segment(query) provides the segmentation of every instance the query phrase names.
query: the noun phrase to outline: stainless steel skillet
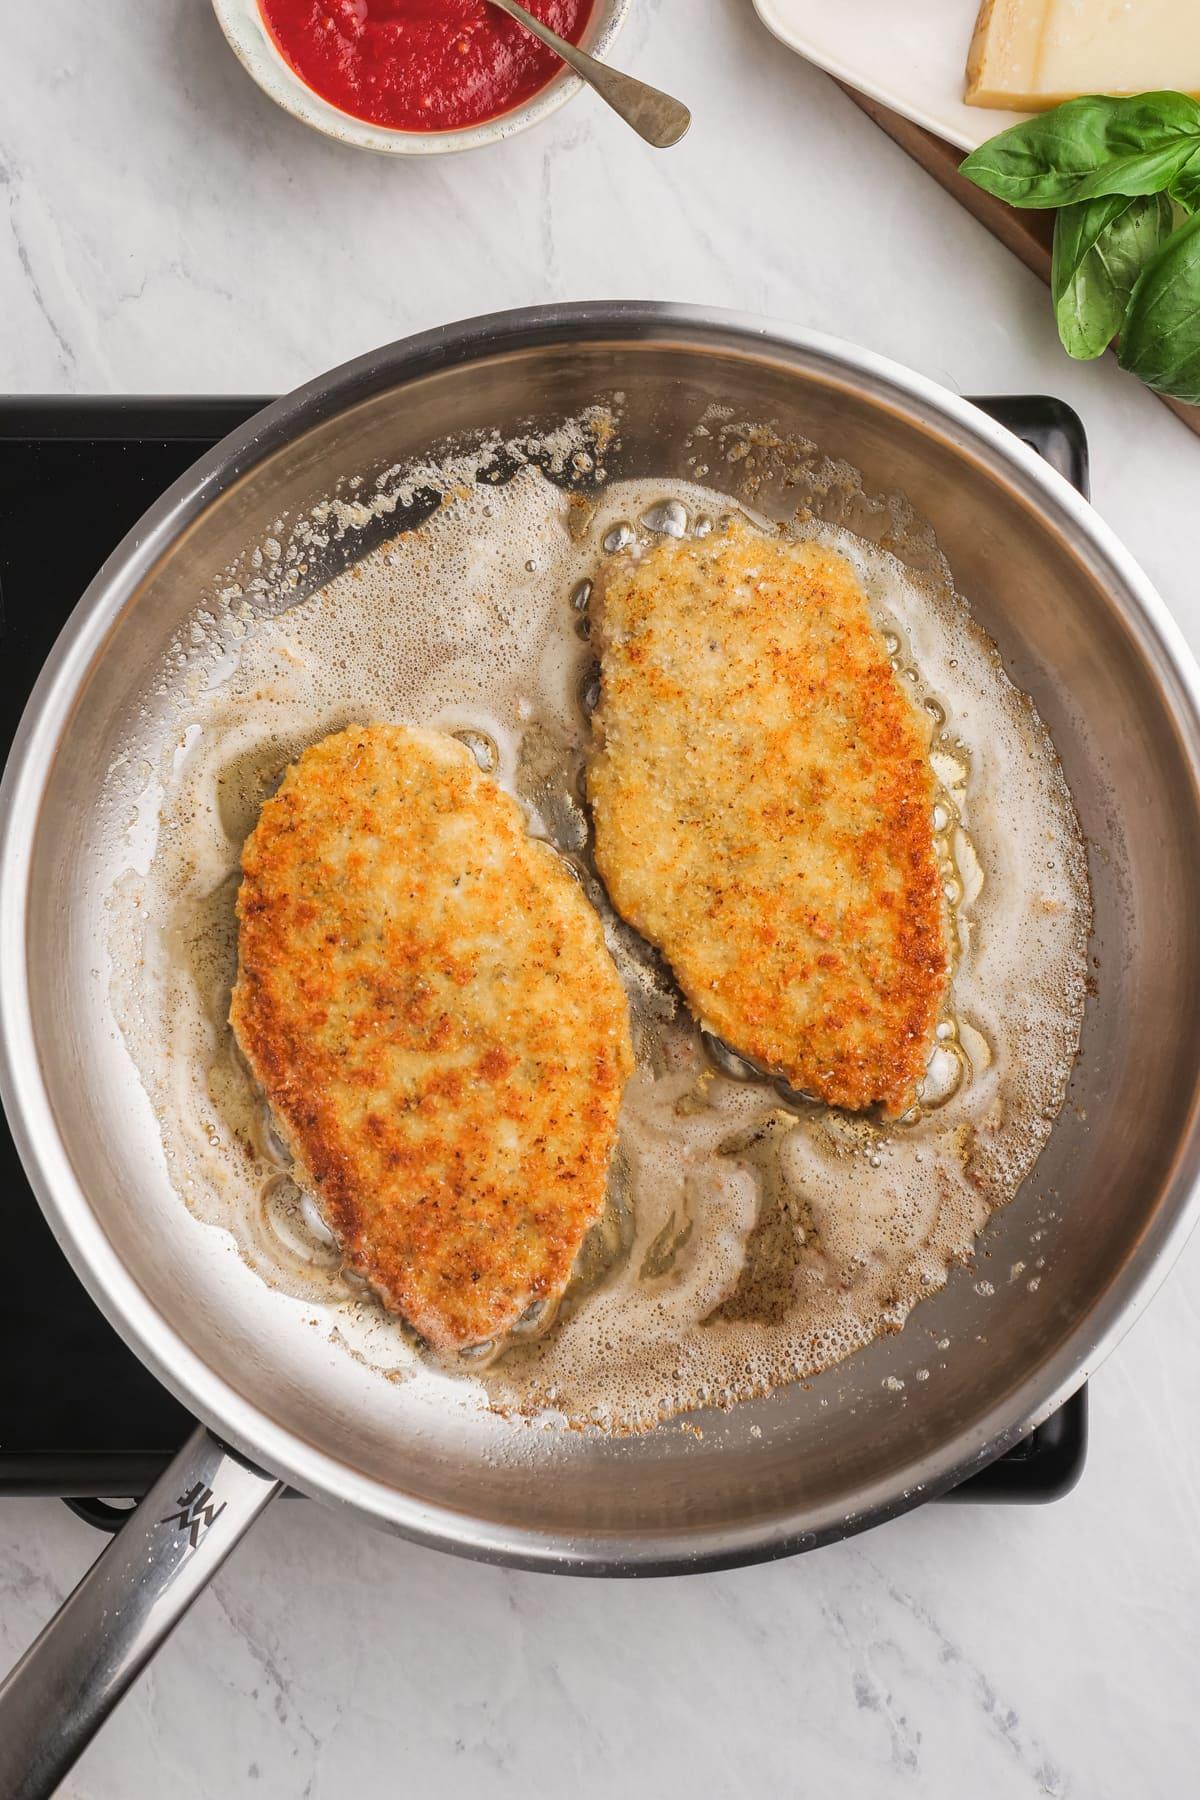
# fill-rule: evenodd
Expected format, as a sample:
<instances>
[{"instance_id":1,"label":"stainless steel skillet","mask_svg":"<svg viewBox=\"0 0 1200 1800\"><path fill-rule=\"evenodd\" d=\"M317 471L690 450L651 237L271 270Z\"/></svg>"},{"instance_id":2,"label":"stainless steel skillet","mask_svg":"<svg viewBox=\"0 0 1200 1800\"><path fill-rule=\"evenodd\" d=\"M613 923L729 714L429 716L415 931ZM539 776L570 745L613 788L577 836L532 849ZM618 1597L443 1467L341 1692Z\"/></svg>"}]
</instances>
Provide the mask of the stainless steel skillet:
<instances>
[{"instance_id":1,"label":"stainless steel skillet","mask_svg":"<svg viewBox=\"0 0 1200 1800\"><path fill-rule=\"evenodd\" d=\"M65 1772L101 1718L282 1481L434 1546L533 1568L634 1575L716 1567L805 1549L881 1521L941 1491L1005 1448L1078 1385L1139 1312L1195 1219L1200 996L1200 678L1160 599L1092 510L1028 450L974 409L914 374L829 340L681 307L609 304L534 311L475 321L382 350L302 389L226 440L158 503L106 564L69 622L32 697L0 791L0 1083L15 1137L43 1209L76 1269L126 1340L209 1428L195 1437L0 1693L0 1793L43 1794ZM222 1234L193 1222L169 1184L154 1119L113 1022L102 965L113 828L101 800L114 759L157 746L175 723L160 691L163 662L201 595L228 562L345 479L403 462L449 439L552 421L613 394L624 395L610 474L691 474L689 435L706 412L801 437L861 470L869 490L902 495L931 524L961 587L1052 729L1092 847L1098 977L1074 1088L1031 1185L991 1227L987 1245L1000 1269L1027 1255L1036 1217L1044 1278L985 1301L965 1274L922 1308L918 1322L810 1385L696 1420L701 1437L668 1428L632 1440L537 1432L509 1456L514 1424L420 1401L335 1352L239 1261ZM934 1332L952 1341L937 1382L912 1384ZM747 471L729 464L706 477L733 490ZM766 511L790 501L768 483L754 498Z\"/></svg>"}]
</instances>

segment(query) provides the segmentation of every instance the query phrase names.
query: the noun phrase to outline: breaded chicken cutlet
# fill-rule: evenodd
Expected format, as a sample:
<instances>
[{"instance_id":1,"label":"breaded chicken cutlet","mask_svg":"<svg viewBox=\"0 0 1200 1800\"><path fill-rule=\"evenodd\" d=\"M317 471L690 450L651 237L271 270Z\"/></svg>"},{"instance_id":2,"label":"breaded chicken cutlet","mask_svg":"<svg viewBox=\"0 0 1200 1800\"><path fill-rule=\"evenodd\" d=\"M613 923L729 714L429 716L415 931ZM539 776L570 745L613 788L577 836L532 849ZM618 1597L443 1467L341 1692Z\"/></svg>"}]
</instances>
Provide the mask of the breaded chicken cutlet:
<instances>
[{"instance_id":1,"label":"breaded chicken cutlet","mask_svg":"<svg viewBox=\"0 0 1200 1800\"><path fill-rule=\"evenodd\" d=\"M616 910L664 953L698 1021L742 1056L833 1106L901 1113L911 1104L927 1062L950 973L947 915L933 834L935 791L929 721L902 688L852 570L843 558L811 542L787 541L737 521L705 540L663 540L641 557L620 557L597 584L592 605L602 676L587 783L594 821L596 862Z\"/></svg>"},{"instance_id":2,"label":"breaded chicken cutlet","mask_svg":"<svg viewBox=\"0 0 1200 1800\"><path fill-rule=\"evenodd\" d=\"M520 809L477 765L468 748L448 735L391 724L340 731L309 748L291 768L244 846L238 904L239 970L229 1015L238 1042L349 1265L433 1347L452 1349L481 1344L510 1329L534 1302L561 1294L585 1234L602 1212L622 1090L633 1064L626 999L595 913L555 852L528 836Z\"/></svg>"}]
</instances>

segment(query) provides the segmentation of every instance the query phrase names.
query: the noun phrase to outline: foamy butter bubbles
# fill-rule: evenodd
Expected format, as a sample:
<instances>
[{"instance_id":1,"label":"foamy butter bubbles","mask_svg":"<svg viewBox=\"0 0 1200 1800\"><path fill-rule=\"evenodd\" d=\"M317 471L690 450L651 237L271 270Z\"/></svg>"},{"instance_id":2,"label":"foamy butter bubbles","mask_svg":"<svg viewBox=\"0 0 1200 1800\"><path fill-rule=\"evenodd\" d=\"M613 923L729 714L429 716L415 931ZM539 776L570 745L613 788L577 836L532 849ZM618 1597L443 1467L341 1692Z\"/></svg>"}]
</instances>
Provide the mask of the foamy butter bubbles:
<instances>
[{"instance_id":1,"label":"foamy butter bubbles","mask_svg":"<svg viewBox=\"0 0 1200 1800\"><path fill-rule=\"evenodd\" d=\"M727 1403L823 1368L902 1320L968 1250L991 1209L1012 1197L1049 1134L1079 1041L1089 909L1085 862L1072 804L1047 734L958 599L914 582L896 560L828 527L811 527L853 562L899 676L929 713L940 791L934 823L956 947L952 994L913 1114L895 1126L836 1114L784 1089L703 1034L681 1004L659 960L611 911L590 864L582 781L596 677L585 628L591 587L606 554L665 536L706 535L732 506L722 494L677 482L612 485L584 524L565 494L531 466L501 486L477 484L468 465L443 470L446 504L312 596L219 648L220 680L197 684L185 755L163 757L157 847L148 872L117 885L112 908L117 1013L158 1115L173 1181L196 1215L233 1233L245 1258L265 1279L328 1308L331 1337L393 1372L418 1355L403 1327L346 1282L313 1198L298 1186L233 1045L226 1018L236 963L235 900L241 844L287 765L305 745L352 721L399 720L452 730L525 807L531 828L566 854L598 909L631 1000L639 1062L625 1099L608 1216L592 1236L558 1316L532 1315L508 1343L459 1364L462 1383L489 1405L627 1430L703 1403Z\"/></svg>"}]
</instances>

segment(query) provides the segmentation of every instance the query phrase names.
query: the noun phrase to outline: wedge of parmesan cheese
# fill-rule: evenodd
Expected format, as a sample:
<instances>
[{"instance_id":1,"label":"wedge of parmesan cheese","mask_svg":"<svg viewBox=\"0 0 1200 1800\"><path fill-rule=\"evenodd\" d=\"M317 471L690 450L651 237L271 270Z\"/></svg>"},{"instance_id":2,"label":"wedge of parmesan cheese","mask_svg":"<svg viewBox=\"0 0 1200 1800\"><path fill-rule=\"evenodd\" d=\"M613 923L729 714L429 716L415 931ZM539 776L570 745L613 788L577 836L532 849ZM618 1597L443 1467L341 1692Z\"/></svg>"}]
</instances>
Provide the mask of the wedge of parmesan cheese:
<instances>
[{"instance_id":1,"label":"wedge of parmesan cheese","mask_svg":"<svg viewBox=\"0 0 1200 1800\"><path fill-rule=\"evenodd\" d=\"M1170 88L1200 97L1200 0L983 0L968 59L965 99L969 105L1020 110L1042 110L1083 94L1123 95Z\"/></svg>"}]
</instances>

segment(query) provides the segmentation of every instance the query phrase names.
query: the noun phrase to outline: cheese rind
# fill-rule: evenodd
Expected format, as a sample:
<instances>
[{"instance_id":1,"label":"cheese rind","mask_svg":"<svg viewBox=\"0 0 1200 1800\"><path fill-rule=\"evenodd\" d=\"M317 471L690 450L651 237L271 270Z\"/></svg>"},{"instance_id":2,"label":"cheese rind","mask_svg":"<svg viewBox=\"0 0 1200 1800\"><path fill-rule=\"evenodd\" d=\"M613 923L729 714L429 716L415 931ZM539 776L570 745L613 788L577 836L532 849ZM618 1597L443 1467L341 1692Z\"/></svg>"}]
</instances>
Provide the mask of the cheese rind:
<instances>
[{"instance_id":1,"label":"cheese rind","mask_svg":"<svg viewBox=\"0 0 1200 1800\"><path fill-rule=\"evenodd\" d=\"M1200 0L983 0L968 57L965 101L974 106L1039 111L1086 93L1123 95L1170 88L1200 98Z\"/></svg>"}]
</instances>

